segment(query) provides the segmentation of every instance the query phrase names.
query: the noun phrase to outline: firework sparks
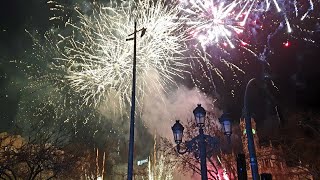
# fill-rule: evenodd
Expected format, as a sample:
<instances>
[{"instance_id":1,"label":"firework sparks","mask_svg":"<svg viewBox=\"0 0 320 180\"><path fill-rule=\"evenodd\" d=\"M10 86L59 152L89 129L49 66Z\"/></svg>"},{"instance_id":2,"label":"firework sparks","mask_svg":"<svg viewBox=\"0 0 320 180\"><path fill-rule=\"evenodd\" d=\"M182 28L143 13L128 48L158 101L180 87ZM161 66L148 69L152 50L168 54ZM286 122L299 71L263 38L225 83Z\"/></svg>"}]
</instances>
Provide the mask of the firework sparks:
<instances>
[{"instance_id":1,"label":"firework sparks","mask_svg":"<svg viewBox=\"0 0 320 180\"><path fill-rule=\"evenodd\" d=\"M243 45L248 43L243 39L255 38L251 36L256 36L256 30L247 31L250 29L259 29L263 31L263 25L268 16L273 16L272 21L279 26L281 24L286 24L287 33L294 32L291 23L291 14L295 14L302 21L309 16L314 9L314 4L312 0L307 0L303 2L281 0L238 0L234 1L222 0L180 0L180 9L185 15L187 19L186 24L191 37L197 40L203 47L211 45L215 45L224 49L228 47L234 48L238 45ZM274 9L277 13L267 15L268 12L272 12Z\"/></svg>"},{"instance_id":2,"label":"firework sparks","mask_svg":"<svg viewBox=\"0 0 320 180\"><path fill-rule=\"evenodd\" d=\"M185 23L186 31L189 39L188 43L189 47L196 55L196 57L191 65L194 72L191 73L193 83L200 89L204 90L206 86L206 92L216 92L215 77L222 80L224 83L224 75L216 65L219 63L226 65L235 75L238 71L244 73L239 67L231 62L224 59L226 57L230 60L230 51L244 47L249 45L246 41L244 36L245 24L248 18L247 9L241 7L241 1L209 0L181 0L179 3L179 8ZM251 6L248 2L246 6Z\"/></svg>"},{"instance_id":3,"label":"firework sparks","mask_svg":"<svg viewBox=\"0 0 320 180\"><path fill-rule=\"evenodd\" d=\"M298 1L296 0L291 1L281 0L272 0L272 2L269 1L271 0L263 0L261 1L257 0L255 1L251 1L252 4L255 4L255 8L253 9L254 13L262 13L273 10L272 9L273 6L282 18L282 21L284 21L287 27L287 33L291 33L292 29L289 16L292 16L289 14L294 14L295 17L299 17L301 21L305 20L310 14L314 9L314 4L313 0ZM249 2L249 0L244 1Z\"/></svg>"},{"instance_id":4,"label":"firework sparks","mask_svg":"<svg viewBox=\"0 0 320 180\"><path fill-rule=\"evenodd\" d=\"M253 49L254 45L250 39L258 33L251 33L257 29L268 33L268 44L273 35L286 24L289 33L298 28L289 24L291 16L287 15L288 8L283 1L257 0L252 1L246 0L229 1L225 0L188 0L180 1L177 6L170 4L170 6L163 1L154 2L145 0L141 0L137 2L132 1L117 3L113 1L106 6L94 5L94 10L90 16L86 13L82 13L77 9L79 22L70 19L66 24L67 34L65 30L56 29L52 37L61 38L51 45L57 49L54 53L53 62L48 66L52 72L60 72L59 76L53 77L49 74L45 75L50 79L57 78L53 81L58 82L60 88L71 87L71 93L82 96L78 103L98 107L103 102L104 108L112 107L116 110L124 108L130 101L130 91L133 51L133 41L126 42L128 35L132 33L134 20L138 21L138 26L147 28L147 33L143 38L138 37L137 72L138 105L146 92L164 91L169 83L174 83L174 76L180 76L186 64L182 55L186 49L184 44L191 37L201 43L202 49L196 46L188 41L189 54L196 52L195 56L200 57L200 68L204 71L203 75L212 82L212 89L216 88L213 82L214 74L219 76L223 81L223 74L215 65L212 59L216 59L227 66L236 76L237 72L244 73L241 68L229 61L223 59L222 54L228 51L226 47L241 47L236 49L244 49L255 55L259 53L257 49ZM306 19L314 8L312 0L308 0L303 11L300 7L301 2L296 1L289 3L294 10L297 19ZM277 15L283 17L281 22L278 16L273 24L278 29L263 27L266 15L262 15L268 10L272 11L272 7L281 10ZM223 53L213 52L212 48L205 48L210 45L217 46ZM53 5L52 10L56 11L67 7L59 5ZM64 18L54 17L50 19L56 22ZM262 40L263 48L265 48L264 40ZM254 30L248 33L250 28ZM54 4L53 0L48 2Z\"/></svg>"},{"instance_id":5,"label":"firework sparks","mask_svg":"<svg viewBox=\"0 0 320 180\"><path fill-rule=\"evenodd\" d=\"M235 1L228 3L225 1L191 0L189 1L184 1L180 3L180 9L186 16L186 23L188 30L187 30L193 38L197 39L204 48L209 45L214 44L220 46L225 46L229 45L231 48L235 48L234 41L238 39L239 34L243 33L243 23L247 17L243 13L243 9L239 8L239 1Z\"/></svg>"},{"instance_id":6,"label":"firework sparks","mask_svg":"<svg viewBox=\"0 0 320 180\"><path fill-rule=\"evenodd\" d=\"M142 98L146 91L162 91L168 83L174 82L173 77L178 76L185 65L181 56L184 50L184 37L183 33L179 33L180 29L180 24L179 20L175 20L179 10L173 6L167 7L163 1L152 2L146 0L142 0L137 2L132 1L117 3L112 2L107 6L97 6L91 17L78 12L80 20L79 24L67 22L67 26L72 27L74 34L67 36L60 35L61 39L57 46L65 48L61 58L56 58L55 68L66 69L67 73L65 77L67 83L76 92L80 93L83 98L86 105L97 106L102 102L106 102L106 104L115 103L111 98L117 97L118 106L122 107L128 102L130 102L130 90L133 53L133 46L132 42L126 42L127 36L133 32L133 23L136 20L139 27L143 27L147 28L147 32L144 37L138 38L137 43L137 83L138 97Z\"/></svg>"},{"instance_id":7,"label":"firework sparks","mask_svg":"<svg viewBox=\"0 0 320 180\"><path fill-rule=\"evenodd\" d=\"M287 37L292 36L294 30L298 30L296 24L290 24L296 20L292 18L293 11L299 19L303 20L305 15L307 17L314 8L312 0L307 0L304 4L304 8L298 8L302 2L294 2L283 0L238 0L234 1L228 0L179 0L179 8L185 19L186 30L189 34L189 38L193 41L188 42L189 47L193 48L195 52L199 52L201 58L197 60L198 67L193 65L193 69L197 68L202 70L202 79L207 79L212 85L213 89L216 89L213 78L216 74L224 83L224 76L220 69L216 68L218 63L226 64L236 78L238 73L243 74L244 72L237 64L230 61L230 59L234 59L234 54L237 53L237 59L242 56L245 60L253 55L255 59L266 60L267 53L272 52L271 39L276 35L286 29ZM204 81L198 82L200 77L192 77L195 85L208 87L208 84L202 85ZM239 85L237 80L235 86Z\"/></svg>"}]
</instances>

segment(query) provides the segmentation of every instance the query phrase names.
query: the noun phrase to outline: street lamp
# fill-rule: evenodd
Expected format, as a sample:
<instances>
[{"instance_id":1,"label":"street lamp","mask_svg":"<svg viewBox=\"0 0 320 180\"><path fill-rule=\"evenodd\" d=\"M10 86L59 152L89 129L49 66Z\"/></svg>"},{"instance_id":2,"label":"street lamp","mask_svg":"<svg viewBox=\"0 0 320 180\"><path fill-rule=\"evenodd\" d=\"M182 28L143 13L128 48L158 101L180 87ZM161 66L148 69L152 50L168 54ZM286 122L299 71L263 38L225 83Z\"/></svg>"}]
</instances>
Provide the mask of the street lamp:
<instances>
[{"instance_id":1,"label":"street lamp","mask_svg":"<svg viewBox=\"0 0 320 180\"><path fill-rule=\"evenodd\" d=\"M184 154L188 152L194 152L196 156L196 158L200 158L201 174L201 179L203 180L207 180L207 171L206 160L207 154L206 149L206 145L208 145L213 149L217 149L219 144L219 140L217 137L213 137L208 135L205 135L204 132L203 128L205 124L206 113L205 109L200 105L202 104L198 104L198 106L194 109L193 113L195 118L196 124L199 128L199 135L198 135L189 141L185 142L186 147L185 151L181 150L180 145L182 142L184 127L180 124L179 120L176 120L176 122L172 127L173 134L175 142L177 145L177 152L180 154ZM223 128L228 130L228 127ZM197 154L199 151L199 155Z\"/></svg>"},{"instance_id":2,"label":"street lamp","mask_svg":"<svg viewBox=\"0 0 320 180\"><path fill-rule=\"evenodd\" d=\"M172 128L174 138L174 142L175 141L177 145L180 145L182 141L183 134L184 128L180 123L179 120L176 120L176 122Z\"/></svg>"},{"instance_id":3,"label":"street lamp","mask_svg":"<svg viewBox=\"0 0 320 180\"><path fill-rule=\"evenodd\" d=\"M282 123L282 118L280 110L275 98L268 89L267 86L267 81L271 81L271 76L268 69L269 65L266 61L262 61L262 71L263 69L262 78L262 84L261 84L254 78L250 79L246 86L244 97L243 116L245 119L245 126L248 144L248 147L250 159L250 163L252 174L252 176L253 180L259 180L259 177L258 166L255 147L254 142L252 127L251 120L251 110L249 107L249 90L252 86L252 84L256 82L256 83L260 89L264 91L265 94L271 101L275 106L275 109L277 113L278 117L280 123Z\"/></svg>"},{"instance_id":4,"label":"street lamp","mask_svg":"<svg viewBox=\"0 0 320 180\"><path fill-rule=\"evenodd\" d=\"M232 120L230 118L230 114L228 113L223 113L219 119L219 121L222 125L224 134L229 137L231 136L232 132Z\"/></svg>"},{"instance_id":5,"label":"street lamp","mask_svg":"<svg viewBox=\"0 0 320 180\"><path fill-rule=\"evenodd\" d=\"M133 161L134 141L134 125L135 119L134 121L135 115L135 105L136 77L136 51L137 37L137 33L141 31L141 33L140 37L142 37L146 32L146 28L144 28L144 27L139 30L137 30L137 23L135 20L134 25L134 31L133 33L128 35L129 36L133 35L133 38L129 38L125 40L127 41L134 40L134 49L133 62L132 81L132 96L131 103L130 126L130 132L129 143L128 162L128 173L127 178L128 180L132 180L133 174Z\"/></svg>"},{"instance_id":6,"label":"street lamp","mask_svg":"<svg viewBox=\"0 0 320 180\"><path fill-rule=\"evenodd\" d=\"M255 150L253 134L251 120L251 109L249 109L249 90L253 83L257 81L257 79L253 78L251 79L250 79L246 86L244 97L243 116L245 120L245 126L248 144L248 147L250 159L250 163L252 175L253 180L259 180L258 163L257 164L256 150ZM270 92L267 87L267 82L269 81L270 83L271 77L269 67L270 65L264 60L265 61L261 61L262 71L262 85L257 82L257 85L260 85L259 88L264 91L265 94L271 101L275 106L275 108L280 123L282 123L282 116L279 108L274 96Z\"/></svg>"},{"instance_id":7,"label":"street lamp","mask_svg":"<svg viewBox=\"0 0 320 180\"><path fill-rule=\"evenodd\" d=\"M205 119L206 113L205 109L200 105L202 104L198 104L196 108L195 108L193 112L197 126L201 128L204 127L205 123Z\"/></svg>"},{"instance_id":8,"label":"street lamp","mask_svg":"<svg viewBox=\"0 0 320 180\"><path fill-rule=\"evenodd\" d=\"M257 80L254 78L253 78L247 83L245 91L244 100L243 115L245 119L245 126L248 144L248 147L250 159L250 163L252 174L252 176L253 180L259 180L258 164L257 161L256 152L254 144L253 134L252 130L251 117L251 113L249 107L249 101L248 97L249 93L248 93L252 83Z\"/></svg>"}]
</instances>

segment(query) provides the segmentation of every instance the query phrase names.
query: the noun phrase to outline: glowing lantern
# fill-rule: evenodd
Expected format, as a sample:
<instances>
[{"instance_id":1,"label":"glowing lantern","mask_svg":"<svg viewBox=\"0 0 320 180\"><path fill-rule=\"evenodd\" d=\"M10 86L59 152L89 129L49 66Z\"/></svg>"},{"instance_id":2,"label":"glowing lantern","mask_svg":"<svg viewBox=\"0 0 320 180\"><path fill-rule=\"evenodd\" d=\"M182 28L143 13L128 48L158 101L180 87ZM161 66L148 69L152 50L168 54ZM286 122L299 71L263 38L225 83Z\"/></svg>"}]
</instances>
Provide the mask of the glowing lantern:
<instances>
[{"instance_id":1,"label":"glowing lantern","mask_svg":"<svg viewBox=\"0 0 320 180\"><path fill-rule=\"evenodd\" d=\"M182 125L183 124L180 124L179 120L176 120L176 122L172 127L173 134L174 138L174 141L177 142L175 143L179 145L182 141L183 134L184 128Z\"/></svg>"},{"instance_id":2,"label":"glowing lantern","mask_svg":"<svg viewBox=\"0 0 320 180\"><path fill-rule=\"evenodd\" d=\"M230 136L231 136L232 132L232 130L231 121L232 121L229 116L230 116L229 113L224 113L224 115L223 113L219 119L220 124L221 123L223 127L223 131L225 135Z\"/></svg>"},{"instance_id":3,"label":"glowing lantern","mask_svg":"<svg viewBox=\"0 0 320 180\"><path fill-rule=\"evenodd\" d=\"M206 112L204 108L200 106L202 105L201 104L197 104L199 105L195 108L193 112L197 126L200 127L204 127L205 123Z\"/></svg>"}]
</instances>

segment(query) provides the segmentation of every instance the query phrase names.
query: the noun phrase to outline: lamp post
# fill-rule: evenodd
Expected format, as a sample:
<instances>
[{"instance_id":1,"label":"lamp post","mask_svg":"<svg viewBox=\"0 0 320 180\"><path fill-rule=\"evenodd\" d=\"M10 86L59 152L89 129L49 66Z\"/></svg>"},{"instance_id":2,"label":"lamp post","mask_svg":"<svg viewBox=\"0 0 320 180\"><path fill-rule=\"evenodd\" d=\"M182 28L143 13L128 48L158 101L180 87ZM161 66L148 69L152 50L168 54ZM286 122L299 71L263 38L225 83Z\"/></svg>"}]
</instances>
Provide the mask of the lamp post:
<instances>
[{"instance_id":1,"label":"lamp post","mask_svg":"<svg viewBox=\"0 0 320 180\"><path fill-rule=\"evenodd\" d=\"M198 105L194 110L193 112L195 119L197 127L199 127L199 135L198 135L191 140L185 142L186 146L186 150L182 151L180 145L182 142L184 127L180 124L179 120L176 120L176 122L172 127L173 134L175 142L177 145L177 152L180 154L184 154L187 152L194 152L196 155L198 151L199 153L198 157L200 158L201 179L203 180L207 180L208 179L207 174L207 169L206 160L207 156L206 145L209 145L212 149L216 149L218 148L219 140L217 137L213 137L208 135L205 135L203 129L205 125L206 112L204 108L199 103ZM227 126L223 128L227 130L229 129ZM232 134L229 130L228 134ZM228 123L223 124L224 125Z\"/></svg>"},{"instance_id":2,"label":"lamp post","mask_svg":"<svg viewBox=\"0 0 320 180\"><path fill-rule=\"evenodd\" d=\"M243 115L245 119L245 124L248 146L250 161L249 160L250 164L252 173L252 176L253 180L259 180L259 176L257 159L256 154L254 143L252 128L251 119L251 113L248 105L249 105L248 93L251 85L257 79L253 78L247 83L247 85L245 91L244 100Z\"/></svg>"},{"instance_id":3,"label":"lamp post","mask_svg":"<svg viewBox=\"0 0 320 180\"><path fill-rule=\"evenodd\" d=\"M259 87L271 101L275 106L275 110L276 110L279 121L282 125L283 121L281 113L281 112L275 98L268 89L267 86L267 82L271 82L271 77L269 68L269 64L265 61L261 61L262 71L262 75L261 79L262 81L262 85L257 82L257 79L254 78L250 79L246 86L244 97L243 116L245 119L245 126L248 144L248 147L250 159L249 161L250 163L252 175L253 180L259 180L259 176L257 159L256 154L252 129L251 118L251 110L249 107L249 90L253 83L256 82L259 86Z\"/></svg>"},{"instance_id":4,"label":"lamp post","mask_svg":"<svg viewBox=\"0 0 320 180\"><path fill-rule=\"evenodd\" d=\"M146 28L142 28L139 30L137 30L137 23L135 20L134 25L134 31L133 33L128 35L129 36L133 35L133 38L129 38L125 40L127 41L134 40L134 47L133 62L132 81L132 91L130 119L130 132L129 143L128 162L128 167L127 178L128 180L132 180L133 174L133 161L134 141L134 125L135 119L134 121L135 115L135 105L136 77L136 51L137 37L137 33L141 31L141 37L145 34L146 30Z\"/></svg>"},{"instance_id":5,"label":"lamp post","mask_svg":"<svg viewBox=\"0 0 320 180\"><path fill-rule=\"evenodd\" d=\"M193 111L194 115L197 125L199 128L199 140L200 156L201 174L202 180L208 180L207 175L206 154L206 146L204 134L203 128L205 124L205 120L206 112L204 108L199 104L198 105Z\"/></svg>"}]
</instances>

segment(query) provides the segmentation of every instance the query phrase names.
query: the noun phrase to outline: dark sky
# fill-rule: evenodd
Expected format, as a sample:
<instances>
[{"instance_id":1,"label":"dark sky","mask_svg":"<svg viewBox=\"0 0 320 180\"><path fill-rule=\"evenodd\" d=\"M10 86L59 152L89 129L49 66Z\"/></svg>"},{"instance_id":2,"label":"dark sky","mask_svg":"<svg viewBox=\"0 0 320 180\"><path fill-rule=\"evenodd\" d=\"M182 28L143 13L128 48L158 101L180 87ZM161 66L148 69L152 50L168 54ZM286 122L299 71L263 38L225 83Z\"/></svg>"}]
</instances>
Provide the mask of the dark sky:
<instances>
[{"instance_id":1,"label":"dark sky","mask_svg":"<svg viewBox=\"0 0 320 180\"><path fill-rule=\"evenodd\" d=\"M18 59L23 59L23 52L31 47L31 40L24 30L26 29L33 30L37 29L41 34L49 29L51 24L48 22L50 12L45 0L7 0L1 3L0 10L0 102L0 131L9 127L15 116L17 110L19 99L19 92L10 88L10 81L17 76L15 66L8 61ZM316 40L315 44L307 43L299 39L292 39L290 47L284 47L282 43L283 39L276 40L273 44L274 54L269 58L270 68L275 82L281 91L277 96L279 103L285 108L293 109L299 107L306 109L319 109L320 73L320 48L315 45L320 45L320 37L319 33L311 36ZM242 100L245 84L237 90L240 95L232 107L236 107L242 104ZM249 80L251 76L256 76L254 71L247 73L243 81ZM255 62L248 69L255 69ZM240 110L234 112L239 113Z\"/></svg>"}]
</instances>

